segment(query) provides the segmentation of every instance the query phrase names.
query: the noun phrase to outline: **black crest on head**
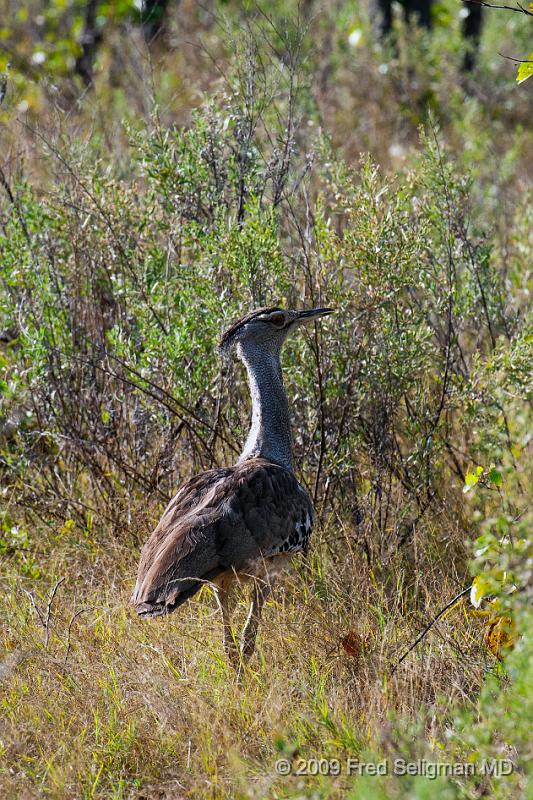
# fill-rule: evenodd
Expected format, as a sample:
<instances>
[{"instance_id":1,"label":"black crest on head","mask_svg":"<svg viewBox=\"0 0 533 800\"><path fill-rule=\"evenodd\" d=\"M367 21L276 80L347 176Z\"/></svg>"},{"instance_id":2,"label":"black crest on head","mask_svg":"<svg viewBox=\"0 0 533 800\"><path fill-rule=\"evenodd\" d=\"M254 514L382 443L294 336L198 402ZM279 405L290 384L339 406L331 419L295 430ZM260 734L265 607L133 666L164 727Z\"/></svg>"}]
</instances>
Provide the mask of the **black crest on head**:
<instances>
[{"instance_id":1,"label":"black crest on head","mask_svg":"<svg viewBox=\"0 0 533 800\"><path fill-rule=\"evenodd\" d=\"M245 325L252 320L264 314L272 313L276 311L282 311L280 307L275 306L273 307L263 307L253 310L230 326L223 334L219 343L219 347L223 349L227 346L236 333Z\"/></svg>"}]
</instances>

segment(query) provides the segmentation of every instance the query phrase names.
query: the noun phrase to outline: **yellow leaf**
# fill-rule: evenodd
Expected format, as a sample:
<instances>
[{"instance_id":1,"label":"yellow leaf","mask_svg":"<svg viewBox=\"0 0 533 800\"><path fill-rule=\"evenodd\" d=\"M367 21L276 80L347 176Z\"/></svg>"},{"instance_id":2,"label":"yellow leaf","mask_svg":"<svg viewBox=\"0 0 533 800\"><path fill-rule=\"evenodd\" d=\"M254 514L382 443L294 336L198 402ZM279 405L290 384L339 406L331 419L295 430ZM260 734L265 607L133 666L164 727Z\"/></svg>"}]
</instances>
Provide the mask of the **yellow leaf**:
<instances>
[{"instance_id":1,"label":"yellow leaf","mask_svg":"<svg viewBox=\"0 0 533 800\"><path fill-rule=\"evenodd\" d=\"M490 650L498 659L502 659L502 651L513 646L515 639L515 624L509 617L497 616L492 619L487 628L485 639L487 645Z\"/></svg>"},{"instance_id":2,"label":"yellow leaf","mask_svg":"<svg viewBox=\"0 0 533 800\"><path fill-rule=\"evenodd\" d=\"M527 58L527 60L522 61L518 66L517 75L516 79L517 83L521 84L533 75L533 53L530 53Z\"/></svg>"}]
</instances>

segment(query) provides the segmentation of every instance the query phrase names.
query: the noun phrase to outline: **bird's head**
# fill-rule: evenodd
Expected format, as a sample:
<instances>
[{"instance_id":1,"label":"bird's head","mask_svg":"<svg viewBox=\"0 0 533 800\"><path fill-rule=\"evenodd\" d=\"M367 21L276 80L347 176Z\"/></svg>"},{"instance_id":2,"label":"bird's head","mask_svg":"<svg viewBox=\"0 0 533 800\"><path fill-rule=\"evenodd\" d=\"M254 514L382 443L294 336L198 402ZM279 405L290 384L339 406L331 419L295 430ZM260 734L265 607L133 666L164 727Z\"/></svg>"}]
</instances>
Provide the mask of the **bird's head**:
<instances>
[{"instance_id":1,"label":"bird's head","mask_svg":"<svg viewBox=\"0 0 533 800\"><path fill-rule=\"evenodd\" d=\"M255 349L260 348L272 352L279 352L287 336L301 325L332 313L334 309L328 308L317 308L303 311L287 310L277 307L264 307L255 310L244 316L228 328L220 340L220 348L226 352L236 345L240 357L248 349Z\"/></svg>"}]
</instances>

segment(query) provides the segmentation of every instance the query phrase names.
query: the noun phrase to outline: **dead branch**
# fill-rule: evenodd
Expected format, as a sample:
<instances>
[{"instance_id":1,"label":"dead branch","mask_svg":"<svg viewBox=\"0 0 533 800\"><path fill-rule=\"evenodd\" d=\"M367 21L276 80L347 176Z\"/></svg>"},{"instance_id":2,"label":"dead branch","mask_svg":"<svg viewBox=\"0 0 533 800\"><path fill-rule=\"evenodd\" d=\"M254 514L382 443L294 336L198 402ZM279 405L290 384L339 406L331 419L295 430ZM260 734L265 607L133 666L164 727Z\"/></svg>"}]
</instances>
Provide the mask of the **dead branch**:
<instances>
[{"instance_id":1,"label":"dead branch","mask_svg":"<svg viewBox=\"0 0 533 800\"><path fill-rule=\"evenodd\" d=\"M34 594L35 593L24 590L30 600L31 604L37 615L45 631L43 644L44 644L45 649L48 648L50 633L50 622L53 602L59 587L65 580L64 576L58 580L50 593L44 616L37 605Z\"/></svg>"},{"instance_id":2,"label":"dead branch","mask_svg":"<svg viewBox=\"0 0 533 800\"><path fill-rule=\"evenodd\" d=\"M80 615L84 613L95 609L95 605L90 607L83 608L73 614L69 622L67 633L67 642L65 654L63 662L63 666L66 666L71 647L71 635L72 627L75 621Z\"/></svg>"},{"instance_id":3,"label":"dead branch","mask_svg":"<svg viewBox=\"0 0 533 800\"><path fill-rule=\"evenodd\" d=\"M486 7L506 10L524 14L533 17L533 12L532 12L518 4L515 6L502 5L483 2L480 0L461 0L463 2Z\"/></svg>"},{"instance_id":4,"label":"dead branch","mask_svg":"<svg viewBox=\"0 0 533 800\"><path fill-rule=\"evenodd\" d=\"M397 662L391 671L390 675L392 676L399 666L426 635L439 619L463 597L471 591L472 586L470 585L465 589L464 589L446 604L423 630L417 638L404 653Z\"/></svg>"}]
</instances>

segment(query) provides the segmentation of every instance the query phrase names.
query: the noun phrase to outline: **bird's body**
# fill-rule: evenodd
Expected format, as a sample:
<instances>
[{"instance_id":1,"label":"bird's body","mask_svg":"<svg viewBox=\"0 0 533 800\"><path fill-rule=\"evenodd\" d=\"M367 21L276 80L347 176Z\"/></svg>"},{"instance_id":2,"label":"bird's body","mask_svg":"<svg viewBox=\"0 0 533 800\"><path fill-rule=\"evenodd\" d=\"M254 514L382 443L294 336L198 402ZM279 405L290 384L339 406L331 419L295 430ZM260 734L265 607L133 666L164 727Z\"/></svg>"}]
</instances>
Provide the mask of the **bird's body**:
<instances>
[{"instance_id":1,"label":"bird's body","mask_svg":"<svg viewBox=\"0 0 533 800\"><path fill-rule=\"evenodd\" d=\"M206 583L216 586L224 622L225 644L229 656L237 652L229 617L232 589L235 584L254 579L254 594L251 611L243 635L242 656L247 658L253 650L262 606L270 589L272 578L284 567L291 556L307 548L313 524L313 509L311 499L292 471L292 452L287 401L283 386L279 356L281 346L289 330L300 322L328 313L330 309L317 309L310 312L289 312L276 308L253 311L230 328L223 337L222 346L237 344L238 354L247 367L252 396L252 421L249 435L239 460L234 466L209 470L194 477L182 486L168 506L156 528L142 550L137 582L132 598L138 615L159 616L171 612L192 596Z\"/></svg>"},{"instance_id":2,"label":"bird's body","mask_svg":"<svg viewBox=\"0 0 533 800\"><path fill-rule=\"evenodd\" d=\"M261 458L252 458L229 468L213 469L194 477L184 485L170 503L142 552L138 583L133 598L138 613L147 616L156 616L173 610L197 591L205 581L225 583L235 574L245 577L266 577L270 567L276 569L275 561L306 548L311 531L313 510L309 495L288 469Z\"/></svg>"}]
</instances>

